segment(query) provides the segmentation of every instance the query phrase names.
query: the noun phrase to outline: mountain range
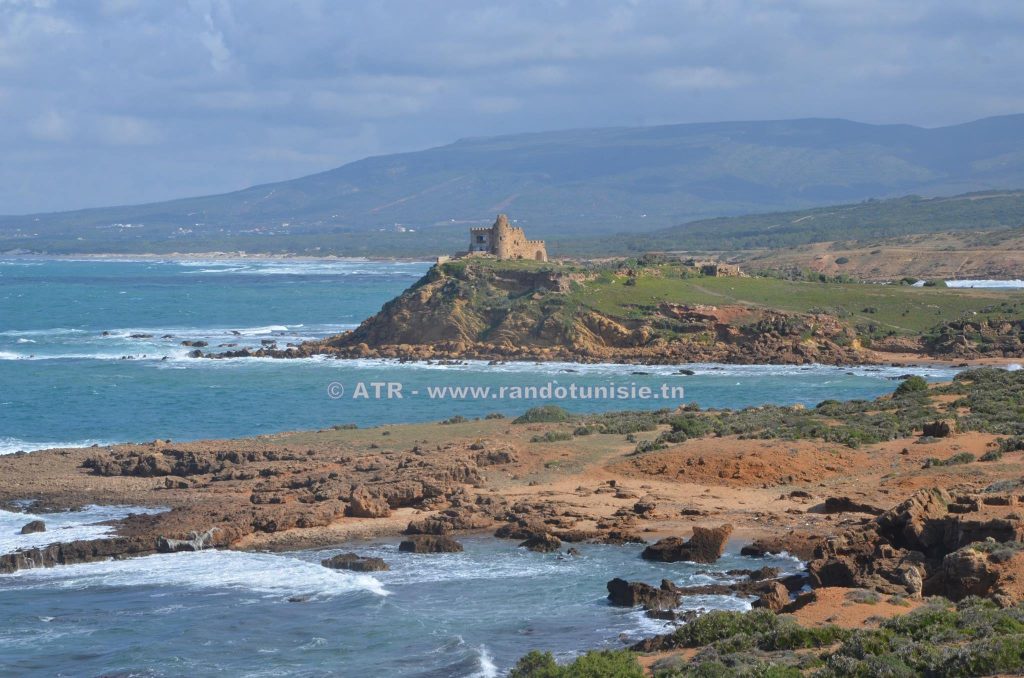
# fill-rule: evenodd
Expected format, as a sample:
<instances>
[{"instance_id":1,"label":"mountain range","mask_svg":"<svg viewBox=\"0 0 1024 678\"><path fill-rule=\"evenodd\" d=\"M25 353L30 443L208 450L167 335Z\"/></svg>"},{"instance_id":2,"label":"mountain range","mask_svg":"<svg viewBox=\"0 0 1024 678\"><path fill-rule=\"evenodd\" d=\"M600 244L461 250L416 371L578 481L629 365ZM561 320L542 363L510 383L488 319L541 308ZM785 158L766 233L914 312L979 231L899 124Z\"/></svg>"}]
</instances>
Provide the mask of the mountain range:
<instances>
[{"instance_id":1,"label":"mountain range","mask_svg":"<svg viewBox=\"0 0 1024 678\"><path fill-rule=\"evenodd\" d=\"M925 197L1024 187L1024 115L1014 115L931 129L905 125L874 125L834 119L710 123L573 130L466 139L426 150L367 158L322 173L223 194L144 204L0 218L0 251L18 249L59 252L204 251L214 249L350 254L434 252L462 245L467 226L489 223L497 212L507 212L534 237L568 241L595 236L654 231L707 218L800 209L834 203L917 194Z\"/></svg>"}]
</instances>

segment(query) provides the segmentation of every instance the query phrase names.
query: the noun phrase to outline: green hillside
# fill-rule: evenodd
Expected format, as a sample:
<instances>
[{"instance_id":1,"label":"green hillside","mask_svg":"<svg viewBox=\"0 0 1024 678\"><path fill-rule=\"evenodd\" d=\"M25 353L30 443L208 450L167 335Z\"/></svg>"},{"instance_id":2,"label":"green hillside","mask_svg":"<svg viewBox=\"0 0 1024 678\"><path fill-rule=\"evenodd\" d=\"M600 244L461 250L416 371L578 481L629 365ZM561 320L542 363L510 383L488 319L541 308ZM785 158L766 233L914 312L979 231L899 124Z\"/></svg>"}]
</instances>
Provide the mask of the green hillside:
<instances>
[{"instance_id":1,"label":"green hillside","mask_svg":"<svg viewBox=\"0 0 1024 678\"><path fill-rule=\"evenodd\" d=\"M640 235L626 233L575 244L576 252L583 254L593 254L682 250L736 250L791 247L814 242L881 239L913 234L964 231L991 231L1024 226L1024 191L995 191L940 198L926 199L915 196L778 213L758 214L696 221ZM571 244L555 242L564 247Z\"/></svg>"},{"instance_id":2,"label":"green hillside","mask_svg":"<svg viewBox=\"0 0 1024 678\"><path fill-rule=\"evenodd\" d=\"M712 249L835 236L833 222L821 218L813 224L780 224L778 215L673 227L711 217L780 211L911 194L930 196L1024 187L1024 114L935 129L898 125L869 125L840 120L808 120L698 124L565 131L460 140L444 147L362 160L319 174L225 194L142 205L0 218L0 251L20 248L58 252L201 251L215 249L308 253L424 255L461 246L467 226L490 222L498 211L507 212L535 236L557 241L564 252L601 247L575 248L569 239L658 232L653 240L639 239L631 245L619 237L600 247L700 246ZM891 209L884 203L859 209Z\"/></svg>"}]
</instances>

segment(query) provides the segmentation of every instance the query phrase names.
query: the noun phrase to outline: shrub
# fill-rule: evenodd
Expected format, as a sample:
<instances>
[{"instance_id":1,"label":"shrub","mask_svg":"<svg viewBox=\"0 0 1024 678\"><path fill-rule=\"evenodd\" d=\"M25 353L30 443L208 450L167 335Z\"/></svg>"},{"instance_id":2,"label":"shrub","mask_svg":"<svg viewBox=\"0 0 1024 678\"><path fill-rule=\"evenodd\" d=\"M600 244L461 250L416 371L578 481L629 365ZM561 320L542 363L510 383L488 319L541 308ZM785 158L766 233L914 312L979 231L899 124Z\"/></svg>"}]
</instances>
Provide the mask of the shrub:
<instances>
[{"instance_id":1,"label":"shrub","mask_svg":"<svg viewBox=\"0 0 1024 678\"><path fill-rule=\"evenodd\" d=\"M446 425L464 423L468 421L468 419L461 415L456 415L440 422L441 424Z\"/></svg>"},{"instance_id":2,"label":"shrub","mask_svg":"<svg viewBox=\"0 0 1024 678\"><path fill-rule=\"evenodd\" d=\"M541 435L532 437L530 442L537 443L544 443L564 441L573 440L573 434L565 431L549 431Z\"/></svg>"},{"instance_id":3,"label":"shrub","mask_svg":"<svg viewBox=\"0 0 1024 678\"><path fill-rule=\"evenodd\" d=\"M1002 459L1004 452L997 449L988 451L979 458L979 461L983 462L987 462L998 461Z\"/></svg>"},{"instance_id":4,"label":"shrub","mask_svg":"<svg viewBox=\"0 0 1024 678\"><path fill-rule=\"evenodd\" d=\"M506 418L504 414L497 412L492 412L485 415L485 419L488 420L504 419Z\"/></svg>"},{"instance_id":5,"label":"shrub","mask_svg":"<svg viewBox=\"0 0 1024 678\"><path fill-rule=\"evenodd\" d=\"M548 404L528 409L524 414L513 420L513 424L534 423L542 423L563 422L570 419L571 415L568 411L561 407L553 404Z\"/></svg>"},{"instance_id":6,"label":"shrub","mask_svg":"<svg viewBox=\"0 0 1024 678\"><path fill-rule=\"evenodd\" d=\"M591 651L577 658L570 664L560 667L549 652L544 653L533 651L522 657L508 674L508 678L644 678L644 672L632 652L621 650L616 651Z\"/></svg>"},{"instance_id":7,"label":"shrub","mask_svg":"<svg viewBox=\"0 0 1024 678\"><path fill-rule=\"evenodd\" d=\"M894 391L894 396L903 396L916 393L925 392L928 390L928 382L922 377L915 375L903 381Z\"/></svg>"},{"instance_id":8,"label":"shrub","mask_svg":"<svg viewBox=\"0 0 1024 678\"><path fill-rule=\"evenodd\" d=\"M933 457L926 459L923 468L950 466L968 464L973 462L977 459L972 453L966 452L961 452L945 460L941 460Z\"/></svg>"}]
</instances>

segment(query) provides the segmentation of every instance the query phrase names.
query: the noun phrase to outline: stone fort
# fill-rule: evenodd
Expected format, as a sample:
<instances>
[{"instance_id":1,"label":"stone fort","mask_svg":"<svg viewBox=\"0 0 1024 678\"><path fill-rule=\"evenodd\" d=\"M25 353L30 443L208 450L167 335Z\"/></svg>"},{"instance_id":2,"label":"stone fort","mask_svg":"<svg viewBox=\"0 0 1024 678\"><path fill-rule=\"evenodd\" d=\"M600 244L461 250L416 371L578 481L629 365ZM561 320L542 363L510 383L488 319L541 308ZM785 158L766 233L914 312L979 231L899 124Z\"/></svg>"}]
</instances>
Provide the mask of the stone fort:
<instances>
[{"instance_id":1,"label":"stone fort","mask_svg":"<svg viewBox=\"0 0 1024 678\"><path fill-rule=\"evenodd\" d=\"M470 245L467 255L492 255L499 259L530 259L540 261L548 261L545 240L530 240L526 238L524 231L521 227L510 226L507 215L500 213L491 227L470 228Z\"/></svg>"}]
</instances>

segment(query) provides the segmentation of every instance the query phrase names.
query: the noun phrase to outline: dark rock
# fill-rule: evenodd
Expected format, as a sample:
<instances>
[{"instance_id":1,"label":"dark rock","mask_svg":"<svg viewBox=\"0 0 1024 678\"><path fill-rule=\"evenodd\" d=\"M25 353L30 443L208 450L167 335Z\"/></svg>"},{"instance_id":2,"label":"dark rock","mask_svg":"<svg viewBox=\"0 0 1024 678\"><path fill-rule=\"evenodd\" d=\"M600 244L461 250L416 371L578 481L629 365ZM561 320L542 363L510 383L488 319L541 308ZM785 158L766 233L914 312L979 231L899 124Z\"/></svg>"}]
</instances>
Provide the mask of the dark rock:
<instances>
[{"instance_id":1,"label":"dark rock","mask_svg":"<svg viewBox=\"0 0 1024 678\"><path fill-rule=\"evenodd\" d=\"M752 543L741 548L740 555L755 557L763 557L770 554L777 554L788 553L802 560L808 560L814 557L814 550L822 540L821 535L794 532L790 532L776 537L759 538Z\"/></svg>"},{"instance_id":2,"label":"dark rock","mask_svg":"<svg viewBox=\"0 0 1024 678\"><path fill-rule=\"evenodd\" d=\"M203 533L191 532L188 539L172 539L161 536L157 538L156 547L157 552L162 553L193 552L202 550L213 544L214 535L219 529L214 527Z\"/></svg>"},{"instance_id":3,"label":"dark rock","mask_svg":"<svg viewBox=\"0 0 1024 678\"><path fill-rule=\"evenodd\" d=\"M322 560L321 564L326 567L333 569L342 569L360 572L367 572L386 571L390 568L383 559L375 557L368 557L360 556L354 553L346 553L336 555L330 558Z\"/></svg>"},{"instance_id":4,"label":"dark rock","mask_svg":"<svg viewBox=\"0 0 1024 678\"><path fill-rule=\"evenodd\" d=\"M20 532L22 534L29 534L45 532L46 528L44 521L40 520L33 520L23 526Z\"/></svg>"},{"instance_id":5,"label":"dark rock","mask_svg":"<svg viewBox=\"0 0 1024 678\"><path fill-rule=\"evenodd\" d=\"M607 583L608 599L612 605L630 607L639 605L651 610L670 610L679 605L679 595L672 591L657 588L641 582L628 582L620 578L615 578Z\"/></svg>"},{"instance_id":6,"label":"dark rock","mask_svg":"<svg viewBox=\"0 0 1024 678\"><path fill-rule=\"evenodd\" d=\"M415 535L406 540L402 541L399 546L399 551L414 553L446 553L463 552L463 546L457 541L448 536L438 535Z\"/></svg>"},{"instance_id":7,"label":"dark rock","mask_svg":"<svg viewBox=\"0 0 1024 678\"><path fill-rule=\"evenodd\" d=\"M927 437L941 438L950 436L952 432L952 427L948 421L938 420L933 422L924 424L923 429L923 435Z\"/></svg>"},{"instance_id":8,"label":"dark rock","mask_svg":"<svg viewBox=\"0 0 1024 678\"><path fill-rule=\"evenodd\" d=\"M705 563L711 563L716 562L723 552L728 539L733 529L732 525L728 524L713 528L694 527L693 535L689 540L673 537L663 539L648 547L642 553L643 559L665 562L687 561Z\"/></svg>"},{"instance_id":9,"label":"dark rock","mask_svg":"<svg viewBox=\"0 0 1024 678\"><path fill-rule=\"evenodd\" d=\"M557 552L561 549L562 543L558 538L549 533L545 533L541 535L534 535L528 538L518 545L524 547L531 551L545 553Z\"/></svg>"},{"instance_id":10,"label":"dark rock","mask_svg":"<svg viewBox=\"0 0 1024 678\"><path fill-rule=\"evenodd\" d=\"M645 495L633 505L633 512L643 517L649 517L655 510L657 506L655 498L650 495Z\"/></svg>"},{"instance_id":11,"label":"dark rock","mask_svg":"<svg viewBox=\"0 0 1024 678\"><path fill-rule=\"evenodd\" d=\"M819 512L827 514L843 513L848 512L861 513L865 513L873 515L881 515L885 510L869 504L860 502L845 496L843 497L828 497L825 501Z\"/></svg>"}]
</instances>

